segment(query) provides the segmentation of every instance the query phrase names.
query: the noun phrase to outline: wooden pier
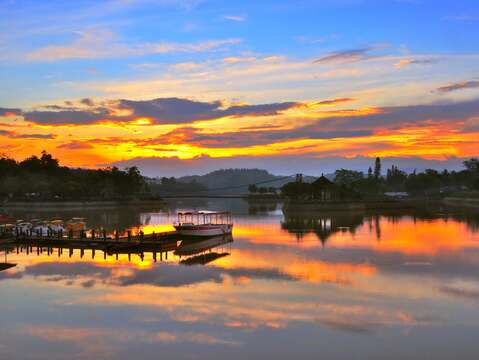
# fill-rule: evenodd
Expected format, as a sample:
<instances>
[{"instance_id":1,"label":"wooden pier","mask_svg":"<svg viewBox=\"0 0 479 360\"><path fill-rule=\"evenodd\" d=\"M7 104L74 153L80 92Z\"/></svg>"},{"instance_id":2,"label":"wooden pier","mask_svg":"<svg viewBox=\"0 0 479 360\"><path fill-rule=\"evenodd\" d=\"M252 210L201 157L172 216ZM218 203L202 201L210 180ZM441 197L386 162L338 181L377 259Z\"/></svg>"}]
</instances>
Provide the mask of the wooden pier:
<instances>
[{"instance_id":1,"label":"wooden pier","mask_svg":"<svg viewBox=\"0 0 479 360\"><path fill-rule=\"evenodd\" d=\"M36 252L39 254L44 252L53 253L53 249L58 249L59 256L65 251L71 257L75 250L79 250L82 257L85 250L91 250L93 258L96 250L104 252L104 258L108 255L129 254L144 254L145 252L152 253L155 261L158 252L162 258L164 252L176 250L179 238L176 231L145 234L141 231L133 236L129 230L126 235L120 236L117 230L113 234L107 235L106 231L99 231L91 230L80 232L76 237L71 233L65 236L62 232L45 235L40 235L35 232L11 234L3 234L0 244L10 247L11 251L22 252L25 250L27 254Z\"/></svg>"}]
</instances>

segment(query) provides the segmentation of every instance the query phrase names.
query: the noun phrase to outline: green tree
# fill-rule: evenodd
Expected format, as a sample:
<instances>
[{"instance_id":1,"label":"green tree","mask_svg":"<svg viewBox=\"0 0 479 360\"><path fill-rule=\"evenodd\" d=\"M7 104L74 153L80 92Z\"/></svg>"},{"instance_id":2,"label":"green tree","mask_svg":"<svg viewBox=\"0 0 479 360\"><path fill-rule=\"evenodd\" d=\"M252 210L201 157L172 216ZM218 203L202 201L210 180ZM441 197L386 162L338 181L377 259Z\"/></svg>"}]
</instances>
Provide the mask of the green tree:
<instances>
[{"instance_id":1,"label":"green tree","mask_svg":"<svg viewBox=\"0 0 479 360\"><path fill-rule=\"evenodd\" d=\"M368 169L368 179L371 179L373 176L372 168L370 166Z\"/></svg>"},{"instance_id":2,"label":"green tree","mask_svg":"<svg viewBox=\"0 0 479 360\"><path fill-rule=\"evenodd\" d=\"M476 158L472 158L464 161L463 164L468 171L472 172L479 173L479 160Z\"/></svg>"},{"instance_id":3,"label":"green tree","mask_svg":"<svg viewBox=\"0 0 479 360\"><path fill-rule=\"evenodd\" d=\"M256 184L250 184L248 187L248 191L251 193L255 193L258 192L258 188Z\"/></svg>"},{"instance_id":4,"label":"green tree","mask_svg":"<svg viewBox=\"0 0 479 360\"><path fill-rule=\"evenodd\" d=\"M364 177L362 172L351 170L344 169L340 169L335 171L335 175L334 182L341 185L351 185L357 182L362 180Z\"/></svg>"},{"instance_id":5,"label":"green tree","mask_svg":"<svg viewBox=\"0 0 479 360\"><path fill-rule=\"evenodd\" d=\"M381 161L379 157L377 157L375 161L374 173L374 177L377 181L381 176Z\"/></svg>"}]
</instances>

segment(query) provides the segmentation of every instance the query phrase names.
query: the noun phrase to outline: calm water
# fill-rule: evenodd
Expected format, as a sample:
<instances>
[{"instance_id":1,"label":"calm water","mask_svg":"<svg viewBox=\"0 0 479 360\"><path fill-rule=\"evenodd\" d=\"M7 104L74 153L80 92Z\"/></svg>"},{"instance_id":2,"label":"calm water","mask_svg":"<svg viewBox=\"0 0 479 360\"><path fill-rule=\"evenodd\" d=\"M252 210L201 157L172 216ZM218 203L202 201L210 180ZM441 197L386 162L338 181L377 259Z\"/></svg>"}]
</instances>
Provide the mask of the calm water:
<instances>
[{"instance_id":1,"label":"calm water","mask_svg":"<svg viewBox=\"0 0 479 360\"><path fill-rule=\"evenodd\" d=\"M87 216L90 225L112 228L143 228L145 232L168 230L177 210L195 208L232 210L236 216L233 242L212 241L201 244L182 244L184 257L171 251L155 264L151 255L120 255L119 260L97 251L94 259L88 249L82 258L79 252L47 255L9 253L7 261L18 265L0 273L0 359L211 359L217 358L238 359L478 359L479 353L479 217L445 214L438 211L406 214L375 214L351 213L317 216L285 216L275 207L251 208L239 200L222 202L179 203L161 211L129 210L111 210L39 213L18 212L13 215L24 217ZM202 253L194 253L215 246Z\"/></svg>"}]
</instances>

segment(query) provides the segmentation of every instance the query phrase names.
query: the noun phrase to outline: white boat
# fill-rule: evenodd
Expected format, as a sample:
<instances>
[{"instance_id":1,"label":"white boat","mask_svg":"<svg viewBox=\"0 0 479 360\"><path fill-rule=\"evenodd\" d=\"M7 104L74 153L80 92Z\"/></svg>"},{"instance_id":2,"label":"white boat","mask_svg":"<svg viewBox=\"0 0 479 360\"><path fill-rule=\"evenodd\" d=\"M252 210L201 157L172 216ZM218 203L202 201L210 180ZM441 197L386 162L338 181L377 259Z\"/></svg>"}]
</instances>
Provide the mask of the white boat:
<instances>
[{"instance_id":1,"label":"white boat","mask_svg":"<svg viewBox=\"0 0 479 360\"><path fill-rule=\"evenodd\" d=\"M231 213L227 212L197 211L199 212L182 212L178 213L178 221L174 225L175 228L179 235L188 236L198 236L207 237L230 234L232 233L233 225Z\"/></svg>"},{"instance_id":2,"label":"white boat","mask_svg":"<svg viewBox=\"0 0 479 360\"><path fill-rule=\"evenodd\" d=\"M29 222L25 222L22 220L18 221L17 220L17 224L15 226L15 232L18 234L25 234L29 232L32 228L32 224Z\"/></svg>"},{"instance_id":3,"label":"white boat","mask_svg":"<svg viewBox=\"0 0 479 360\"><path fill-rule=\"evenodd\" d=\"M66 230L63 225L63 221L58 219L54 220L52 220L48 226L52 232L57 233L66 233Z\"/></svg>"}]
</instances>

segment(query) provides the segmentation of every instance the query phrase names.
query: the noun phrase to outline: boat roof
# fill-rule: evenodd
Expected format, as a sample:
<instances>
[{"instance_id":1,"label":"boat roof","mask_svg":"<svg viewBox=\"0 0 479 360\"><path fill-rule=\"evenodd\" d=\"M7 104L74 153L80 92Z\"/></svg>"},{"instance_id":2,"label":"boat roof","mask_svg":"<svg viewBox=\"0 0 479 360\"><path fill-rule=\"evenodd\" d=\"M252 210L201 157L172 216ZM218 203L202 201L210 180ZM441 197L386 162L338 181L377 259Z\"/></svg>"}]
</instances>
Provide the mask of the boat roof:
<instances>
[{"instance_id":1,"label":"boat roof","mask_svg":"<svg viewBox=\"0 0 479 360\"><path fill-rule=\"evenodd\" d=\"M178 215L227 215L231 214L230 212L226 211L188 211L186 212L178 212Z\"/></svg>"}]
</instances>

